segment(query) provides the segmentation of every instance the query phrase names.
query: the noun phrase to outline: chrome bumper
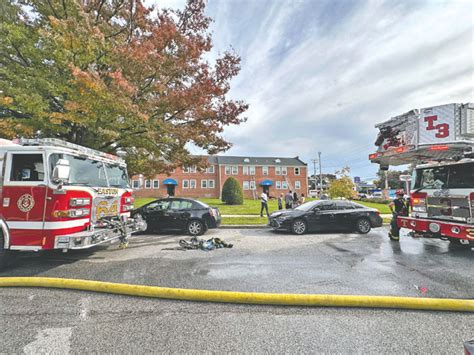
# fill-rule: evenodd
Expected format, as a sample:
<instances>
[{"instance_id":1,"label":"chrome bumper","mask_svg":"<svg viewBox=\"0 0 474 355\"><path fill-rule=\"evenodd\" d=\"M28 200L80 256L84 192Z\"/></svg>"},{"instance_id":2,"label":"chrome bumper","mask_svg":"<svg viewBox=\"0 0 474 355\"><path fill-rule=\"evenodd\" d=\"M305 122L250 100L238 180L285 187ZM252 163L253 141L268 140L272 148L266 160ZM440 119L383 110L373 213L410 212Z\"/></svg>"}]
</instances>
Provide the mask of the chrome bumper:
<instances>
[{"instance_id":1,"label":"chrome bumper","mask_svg":"<svg viewBox=\"0 0 474 355\"><path fill-rule=\"evenodd\" d=\"M99 228L92 230L84 231L66 235L58 236L55 239L55 243L54 248L57 249L70 250L87 249L92 247L119 239L126 239L134 233L144 231L146 230L147 226L146 222L141 218L129 218L126 222L112 221L108 221L105 227Z\"/></svg>"}]
</instances>

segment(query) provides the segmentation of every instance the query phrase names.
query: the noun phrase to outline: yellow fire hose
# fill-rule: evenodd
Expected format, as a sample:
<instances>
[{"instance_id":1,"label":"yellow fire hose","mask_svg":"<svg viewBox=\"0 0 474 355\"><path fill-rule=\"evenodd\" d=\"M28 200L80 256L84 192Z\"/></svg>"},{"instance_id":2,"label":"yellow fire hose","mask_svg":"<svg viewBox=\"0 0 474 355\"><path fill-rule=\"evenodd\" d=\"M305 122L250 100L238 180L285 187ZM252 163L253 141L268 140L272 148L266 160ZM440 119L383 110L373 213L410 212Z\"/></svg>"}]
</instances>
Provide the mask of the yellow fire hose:
<instances>
[{"instance_id":1,"label":"yellow fire hose","mask_svg":"<svg viewBox=\"0 0 474 355\"><path fill-rule=\"evenodd\" d=\"M185 289L135 285L75 279L71 279L36 277L1 277L0 282L0 287L34 287L68 289L98 292L131 296L152 297L165 299L194 301L251 304L270 305L303 306L336 307L377 308L389 308L423 310L446 311L474 312L474 300L468 299L415 298L410 297L374 296L344 295L318 294L286 294L239 292L208 290Z\"/></svg>"}]
</instances>

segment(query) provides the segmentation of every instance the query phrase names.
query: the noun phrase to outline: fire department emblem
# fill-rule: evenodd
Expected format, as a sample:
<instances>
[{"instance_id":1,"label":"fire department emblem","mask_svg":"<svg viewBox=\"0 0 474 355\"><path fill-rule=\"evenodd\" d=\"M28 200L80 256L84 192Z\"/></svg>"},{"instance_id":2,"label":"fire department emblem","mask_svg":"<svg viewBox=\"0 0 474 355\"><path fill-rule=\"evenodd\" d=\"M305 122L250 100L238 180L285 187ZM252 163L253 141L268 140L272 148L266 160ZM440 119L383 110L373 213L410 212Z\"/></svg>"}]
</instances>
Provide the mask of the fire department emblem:
<instances>
[{"instance_id":1,"label":"fire department emblem","mask_svg":"<svg viewBox=\"0 0 474 355\"><path fill-rule=\"evenodd\" d=\"M23 194L19 199L17 204L20 211L25 212L25 213L30 211L34 207L35 203L33 196L29 194Z\"/></svg>"}]
</instances>

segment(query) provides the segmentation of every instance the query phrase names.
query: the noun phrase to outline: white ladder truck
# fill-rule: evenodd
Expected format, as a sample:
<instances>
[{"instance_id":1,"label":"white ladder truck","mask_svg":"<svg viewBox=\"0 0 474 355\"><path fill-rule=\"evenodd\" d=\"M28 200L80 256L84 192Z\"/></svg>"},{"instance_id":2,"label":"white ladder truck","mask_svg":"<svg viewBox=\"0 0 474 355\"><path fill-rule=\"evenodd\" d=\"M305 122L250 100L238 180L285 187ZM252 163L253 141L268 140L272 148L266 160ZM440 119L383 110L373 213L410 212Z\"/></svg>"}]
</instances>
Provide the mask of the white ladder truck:
<instances>
[{"instance_id":1,"label":"white ladder truck","mask_svg":"<svg viewBox=\"0 0 474 355\"><path fill-rule=\"evenodd\" d=\"M397 223L399 227L410 229L413 237L439 238L455 244L474 246L474 103L463 104L452 103L438 106L415 109L376 125L379 131L375 144L379 149L368 157L372 163L378 163L381 170L388 170L389 166L406 165L411 164L413 168L410 199L411 211L408 217L398 217Z\"/></svg>"}]
</instances>

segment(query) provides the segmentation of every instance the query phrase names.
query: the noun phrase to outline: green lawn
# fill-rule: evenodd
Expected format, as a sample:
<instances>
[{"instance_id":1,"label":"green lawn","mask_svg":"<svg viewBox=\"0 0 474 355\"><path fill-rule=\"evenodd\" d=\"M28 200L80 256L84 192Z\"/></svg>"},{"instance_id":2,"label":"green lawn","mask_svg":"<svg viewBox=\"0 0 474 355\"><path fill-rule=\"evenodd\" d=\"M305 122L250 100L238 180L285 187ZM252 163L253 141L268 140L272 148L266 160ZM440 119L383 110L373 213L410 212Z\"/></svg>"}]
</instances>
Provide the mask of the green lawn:
<instances>
[{"instance_id":1,"label":"green lawn","mask_svg":"<svg viewBox=\"0 0 474 355\"><path fill-rule=\"evenodd\" d=\"M227 205L219 199L201 198L199 200L211 206L219 208L222 215L260 215L260 200L255 200L245 199L243 205ZM357 202L364 205L368 207L375 208L379 210L381 214L391 214L388 205L368 202ZM153 198L137 198L134 204L136 208L141 206L155 199ZM277 200L269 200L269 211L270 213L278 209ZM309 201L314 199L308 199Z\"/></svg>"},{"instance_id":2,"label":"green lawn","mask_svg":"<svg viewBox=\"0 0 474 355\"><path fill-rule=\"evenodd\" d=\"M268 221L266 217L223 217L222 220L222 224L225 225L267 225Z\"/></svg>"}]
</instances>

